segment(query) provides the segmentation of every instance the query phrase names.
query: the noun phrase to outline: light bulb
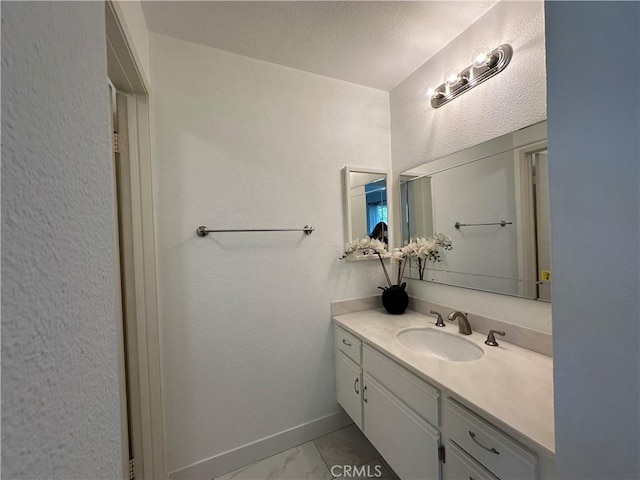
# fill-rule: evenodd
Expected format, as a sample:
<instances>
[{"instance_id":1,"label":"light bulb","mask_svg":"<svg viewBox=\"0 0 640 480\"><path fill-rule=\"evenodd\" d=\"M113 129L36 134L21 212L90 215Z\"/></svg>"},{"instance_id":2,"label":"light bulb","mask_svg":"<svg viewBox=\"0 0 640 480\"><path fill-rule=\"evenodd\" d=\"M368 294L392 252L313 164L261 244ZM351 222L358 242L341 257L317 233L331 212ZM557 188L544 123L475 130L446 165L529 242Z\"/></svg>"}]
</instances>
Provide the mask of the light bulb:
<instances>
[{"instance_id":1,"label":"light bulb","mask_svg":"<svg viewBox=\"0 0 640 480\"><path fill-rule=\"evenodd\" d=\"M428 88L426 88L423 92L423 96L426 98L433 99L437 99L442 97L444 93L440 90L435 89L431 87Z\"/></svg>"},{"instance_id":2,"label":"light bulb","mask_svg":"<svg viewBox=\"0 0 640 480\"><path fill-rule=\"evenodd\" d=\"M491 50L487 47L481 47L473 52L472 57L472 63L473 67L478 68L491 64L494 60L494 56L492 55Z\"/></svg>"},{"instance_id":3,"label":"light bulb","mask_svg":"<svg viewBox=\"0 0 640 480\"><path fill-rule=\"evenodd\" d=\"M450 70L445 74L444 81L449 87L451 87L455 85L460 82L460 76L458 72L454 70Z\"/></svg>"}]
</instances>

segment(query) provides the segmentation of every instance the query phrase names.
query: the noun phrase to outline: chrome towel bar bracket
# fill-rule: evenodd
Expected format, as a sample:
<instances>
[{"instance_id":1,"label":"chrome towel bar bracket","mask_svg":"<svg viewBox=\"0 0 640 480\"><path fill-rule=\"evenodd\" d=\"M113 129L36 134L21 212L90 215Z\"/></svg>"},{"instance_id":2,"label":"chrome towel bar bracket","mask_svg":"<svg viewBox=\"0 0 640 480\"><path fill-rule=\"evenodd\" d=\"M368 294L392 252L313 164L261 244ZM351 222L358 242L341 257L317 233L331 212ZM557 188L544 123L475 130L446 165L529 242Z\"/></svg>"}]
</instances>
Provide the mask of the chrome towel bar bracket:
<instances>
[{"instance_id":1,"label":"chrome towel bar bracket","mask_svg":"<svg viewBox=\"0 0 640 480\"><path fill-rule=\"evenodd\" d=\"M196 234L200 237L204 237L211 233L218 233L241 232L283 232L292 231L290 232L299 231L303 232L307 235L310 235L314 231L314 227L310 225L306 225L301 229L214 229L209 229L205 226L199 226L196 230Z\"/></svg>"}]
</instances>

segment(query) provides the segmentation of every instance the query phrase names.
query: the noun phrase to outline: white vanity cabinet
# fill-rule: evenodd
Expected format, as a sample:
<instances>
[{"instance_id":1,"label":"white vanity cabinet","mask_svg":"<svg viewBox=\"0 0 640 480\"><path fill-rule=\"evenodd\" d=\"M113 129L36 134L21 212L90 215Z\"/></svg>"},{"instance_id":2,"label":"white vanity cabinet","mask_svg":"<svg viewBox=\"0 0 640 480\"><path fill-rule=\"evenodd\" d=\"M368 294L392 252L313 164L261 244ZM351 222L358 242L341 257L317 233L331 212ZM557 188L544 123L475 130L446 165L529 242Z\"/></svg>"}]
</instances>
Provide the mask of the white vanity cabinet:
<instances>
[{"instance_id":1,"label":"white vanity cabinet","mask_svg":"<svg viewBox=\"0 0 640 480\"><path fill-rule=\"evenodd\" d=\"M490 423L465 405L466 401L448 392L445 385L441 391L386 354L346 330L336 326L336 368L338 401L402 480L513 480L550 480L554 478L554 458L526 446Z\"/></svg>"},{"instance_id":2,"label":"white vanity cabinet","mask_svg":"<svg viewBox=\"0 0 640 480\"><path fill-rule=\"evenodd\" d=\"M428 423L402 402L390 391L365 372L363 393L364 409L363 413L364 421L364 433L398 475L403 479L440 480L440 462L439 458L440 436L439 431Z\"/></svg>"},{"instance_id":3,"label":"white vanity cabinet","mask_svg":"<svg viewBox=\"0 0 640 480\"><path fill-rule=\"evenodd\" d=\"M453 462L449 462L449 455L444 466L444 480L459 480L460 462L469 465L480 465L485 468L477 469L475 476L469 475L462 478L492 478L534 480L538 478L538 456L532 451L522 445L462 405L453 398L447 397L444 403L443 409L442 428L447 438L448 454L452 451L457 458ZM480 474L487 471L493 475Z\"/></svg>"},{"instance_id":4,"label":"white vanity cabinet","mask_svg":"<svg viewBox=\"0 0 640 480\"><path fill-rule=\"evenodd\" d=\"M440 433L437 428L439 416L439 391L387 357L344 330L336 327L336 363L337 397L340 404L390 465L402 479L439 480L441 476L440 457Z\"/></svg>"},{"instance_id":5,"label":"white vanity cabinet","mask_svg":"<svg viewBox=\"0 0 640 480\"><path fill-rule=\"evenodd\" d=\"M425 480L553 480L555 476L553 422L552 359L512 344L506 344L497 349L483 348L485 336L475 332L467 339L484 349L484 357L480 360L459 363L428 355L418 355L403 346L397 337L397 333L410 327L430 328L434 319L411 311L397 317L378 309L334 316L339 402L402 480L420 479ZM443 330L455 335L457 328L446 326Z\"/></svg>"},{"instance_id":6,"label":"white vanity cabinet","mask_svg":"<svg viewBox=\"0 0 640 480\"><path fill-rule=\"evenodd\" d=\"M362 370L360 366L356 364L339 350L336 355L336 375L337 397L338 402L352 419L357 426L361 429L363 428L362 421Z\"/></svg>"},{"instance_id":7,"label":"white vanity cabinet","mask_svg":"<svg viewBox=\"0 0 640 480\"><path fill-rule=\"evenodd\" d=\"M449 440L445 444L446 452L446 462L443 469L445 479L452 480L500 480L477 462L453 442Z\"/></svg>"},{"instance_id":8,"label":"white vanity cabinet","mask_svg":"<svg viewBox=\"0 0 640 480\"><path fill-rule=\"evenodd\" d=\"M336 328L335 333L336 355L336 382L337 398L338 402L361 430L363 429L362 418L362 370L361 366L362 346L362 342L356 337L342 329Z\"/></svg>"},{"instance_id":9,"label":"white vanity cabinet","mask_svg":"<svg viewBox=\"0 0 640 480\"><path fill-rule=\"evenodd\" d=\"M336 327L335 334L336 352L341 351L360 367L362 360L362 342L360 339L343 329Z\"/></svg>"}]
</instances>

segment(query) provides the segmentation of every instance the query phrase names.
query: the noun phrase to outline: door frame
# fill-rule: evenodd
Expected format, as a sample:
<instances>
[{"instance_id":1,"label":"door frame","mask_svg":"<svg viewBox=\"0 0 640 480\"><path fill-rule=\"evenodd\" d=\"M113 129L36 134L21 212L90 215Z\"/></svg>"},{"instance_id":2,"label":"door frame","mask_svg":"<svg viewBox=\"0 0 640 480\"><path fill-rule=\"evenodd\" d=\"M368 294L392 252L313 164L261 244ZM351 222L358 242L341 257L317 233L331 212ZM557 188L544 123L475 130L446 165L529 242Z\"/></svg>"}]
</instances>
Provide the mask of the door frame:
<instances>
[{"instance_id":1,"label":"door frame","mask_svg":"<svg viewBox=\"0 0 640 480\"><path fill-rule=\"evenodd\" d=\"M105 7L108 75L115 88L126 96L128 126L126 131L130 168L126 173L130 179L130 204L119 206L126 209L132 220L131 238L133 246L132 262L135 293L135 314L134 325L136 336L136 349L131 354L136 356L138 367L137 391L139 395L140 413L140 458L138 468L144 479L165 479L165 459L161 388L159 327L156 271L155 234L153 204L149 94L150 89L142 74L119 17L119 8L116 2L106 0ZM123 451L128 451L128 438L127 429L123 428ZM123 458L123 473L129 478L128 458ZM119 346L120 364L124 363L124 344ZM127 410L121 412L126 423ZM125 375L121 368L120 376Z\"/></svg>"},{"instance_id":2,"label":"door frame","mask_svg":"<svg viewBox=\"0 0 640 480\"><path fill-rule=\"evenodd\" d=\"M537 300L537 253L535 219L534 185L532 181L533 176L531 161L531 155L547 149L548 140L542 140L521 148L515 149L514 154L515 188L516 210L517 220L516 225L517 237L521 240L518 244L518 277L526 281L519 282L518 295Z\"/></svg>"}]
</instances>

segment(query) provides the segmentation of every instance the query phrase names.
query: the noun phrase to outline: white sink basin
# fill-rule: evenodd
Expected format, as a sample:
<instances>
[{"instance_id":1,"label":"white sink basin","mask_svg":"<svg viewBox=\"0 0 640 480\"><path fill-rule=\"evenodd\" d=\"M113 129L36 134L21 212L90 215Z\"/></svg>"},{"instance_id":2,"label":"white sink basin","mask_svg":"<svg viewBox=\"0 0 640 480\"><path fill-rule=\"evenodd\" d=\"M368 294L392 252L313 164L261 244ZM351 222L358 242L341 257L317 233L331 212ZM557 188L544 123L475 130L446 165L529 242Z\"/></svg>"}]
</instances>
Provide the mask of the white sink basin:
<instances>
[{"instance_id":1,"label":"white sink basin","mask_svg":"<svg viewBox=\"0 0 640 480\"><path fill-rule=\"evenodd\" d=\"M483 356L484 352L479 346L472 342L455 334L450 333L430 328L418 328L404 329L397 333L397 338L401 344L417 353L429 355L445 360L460 362L477 360Z\"/></svg>"}]
</instances>

